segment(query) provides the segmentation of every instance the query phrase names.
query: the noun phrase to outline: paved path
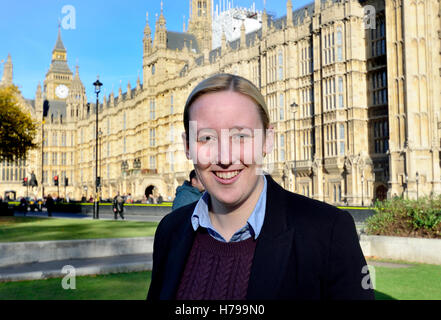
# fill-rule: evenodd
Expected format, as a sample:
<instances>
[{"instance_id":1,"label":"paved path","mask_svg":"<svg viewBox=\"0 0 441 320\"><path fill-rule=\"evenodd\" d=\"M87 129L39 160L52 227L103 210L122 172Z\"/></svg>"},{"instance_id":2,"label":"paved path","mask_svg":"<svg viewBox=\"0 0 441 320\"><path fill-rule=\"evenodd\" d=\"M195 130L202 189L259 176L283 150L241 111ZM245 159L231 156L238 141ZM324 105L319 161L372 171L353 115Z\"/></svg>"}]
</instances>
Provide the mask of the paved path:
<instances>
[{"instance_id":1,"label":"paved path","mask_svg":"<svg viewBox=\"0 0 441 320\"><path fill-rule=\"evenodd\" d=\"M74 259L35 263L30 263L4 267L0 267L0 281L11 281L34 280L57 277L61 278L65 276L67 272L61 272L64 266L74 266L76 276L114 273L131 272L151 270L152 266L152 253L147 254L138 254L96 258ZM406 268L414 266L407 264L384 262L380 261L368 260L368 264L372 266L388 267L393 268Z\"/></svg>"},{"instance_id":2,"label":"paved path","mask_svg":"<svg viewBox=\"0 0 441 320\"><path fill-rule=\"evenodd\" d=\"M375 267L379 267L398 268L407 268L412 267L415 265L407 264L386 262L370 260L367 260L368 265L370 265Z\"/></svg>"},{"instance_id":3,"label":"paved path","mask_svg":"<svg viewBox=\"0 0 441 320\"><path fill-rule=\"evenodd\" d=\"M152 266L152 253L145 254L123 255L118 256L94 258L60 260L56 261L33 263L21 264L12 266L0 267L0 281L7 281L30 280L44 279L54 277L64 277L68 272L62 272L63 267L68 265L75 267L75 276L86 275L128 272L151 270Z\"/></svg>"}]
</instances>

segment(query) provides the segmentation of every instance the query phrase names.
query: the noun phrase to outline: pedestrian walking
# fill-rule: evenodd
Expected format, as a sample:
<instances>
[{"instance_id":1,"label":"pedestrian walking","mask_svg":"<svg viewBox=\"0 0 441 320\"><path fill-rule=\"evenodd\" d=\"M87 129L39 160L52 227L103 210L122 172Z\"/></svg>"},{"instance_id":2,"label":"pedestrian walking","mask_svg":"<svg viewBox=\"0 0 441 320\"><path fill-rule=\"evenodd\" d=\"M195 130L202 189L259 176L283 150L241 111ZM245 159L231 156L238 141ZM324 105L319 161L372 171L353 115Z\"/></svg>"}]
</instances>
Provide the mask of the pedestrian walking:
<instances>
[{"instance_id":1,"label":"pedestrian walking","mask_svg":"<svg viewBox=\"0 0 441 320\"><path fill-rule=\"evenodd\" d=\"M124 213L123 215L124 208L124 204L125 200L124 199L120 194L119 191L115 197L114 197L113 201L113 205L114 219L117 220L119 214L122 220L123 219L124 221Z\"/></svg>"},{"instance_id":2,"label":"pedestrian walking","mask_svg":"<svg viewBox=\"0 0 441 320\"><path fill-rule=\"evenodd\" d=\"M46 206L48 214L48 217L51 217L52 215L52 214L54 207L54 201L51 195L52 194L48 194L47 198L46 199Z\"/></svg>"}]
</instances>

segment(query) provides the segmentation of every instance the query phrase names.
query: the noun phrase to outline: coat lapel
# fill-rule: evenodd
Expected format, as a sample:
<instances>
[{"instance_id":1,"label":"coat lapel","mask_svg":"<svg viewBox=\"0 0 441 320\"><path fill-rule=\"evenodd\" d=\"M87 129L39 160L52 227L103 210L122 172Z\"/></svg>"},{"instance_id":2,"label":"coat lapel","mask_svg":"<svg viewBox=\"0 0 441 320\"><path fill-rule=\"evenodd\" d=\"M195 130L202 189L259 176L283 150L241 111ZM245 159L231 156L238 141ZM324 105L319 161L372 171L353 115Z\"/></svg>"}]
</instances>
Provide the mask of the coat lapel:
<instances>
[{"instance_id":1,"label":"coat lapel","mask_svg":"<svg viewBox=\"0 0 441 320\"><path fill-rule=\"evenodd\" d=\"M277 299L280 287L284 276L288 272L296 272L296 270L287 270L290 256L294 253L294 245L295 229L287 223L287 214L286 191L282 188L268 175L266 176L268 185L266 206L264 222L261 233L258 238L252 265L248 289L247 299L254 300L260 300Z\"/></svg>"},{"instance_id":2,"label":"coat lapel","mask_svg":"<svg viewBox=\"0 0 441 320\"><path fill-rule=\"evenodd\" d=\"M174 234L173 240L170 245L171 246L165 268L164 275L165 275L162 288L160 294L160 300L174 300L175 298L181 276L185 266L186 261L192 246L194 240L195 234L192 228L190 218L188 218L184 223L184 228L182 228L180 232Z\"/></svg>"}]
</instances>

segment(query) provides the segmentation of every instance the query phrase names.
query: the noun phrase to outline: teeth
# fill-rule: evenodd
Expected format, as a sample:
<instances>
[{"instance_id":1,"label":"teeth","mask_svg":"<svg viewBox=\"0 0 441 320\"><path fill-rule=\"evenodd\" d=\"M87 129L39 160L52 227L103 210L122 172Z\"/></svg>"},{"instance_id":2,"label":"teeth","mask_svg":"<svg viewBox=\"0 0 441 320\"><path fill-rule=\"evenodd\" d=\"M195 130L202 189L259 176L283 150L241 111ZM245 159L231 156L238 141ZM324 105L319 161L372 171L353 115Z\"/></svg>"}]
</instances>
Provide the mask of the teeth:
<instances>
[{"instance_id":1,"label":"teeth","mask_svg":"<svg viewBox=\"0 0 441 320\"><path fill-rule=\"evenodd\" d=\"M215 174L219 177L223 179L230 179L234 177L239 174L240 171L233 171L231 172L215 172Z\"/></svg>"}]
</instances>

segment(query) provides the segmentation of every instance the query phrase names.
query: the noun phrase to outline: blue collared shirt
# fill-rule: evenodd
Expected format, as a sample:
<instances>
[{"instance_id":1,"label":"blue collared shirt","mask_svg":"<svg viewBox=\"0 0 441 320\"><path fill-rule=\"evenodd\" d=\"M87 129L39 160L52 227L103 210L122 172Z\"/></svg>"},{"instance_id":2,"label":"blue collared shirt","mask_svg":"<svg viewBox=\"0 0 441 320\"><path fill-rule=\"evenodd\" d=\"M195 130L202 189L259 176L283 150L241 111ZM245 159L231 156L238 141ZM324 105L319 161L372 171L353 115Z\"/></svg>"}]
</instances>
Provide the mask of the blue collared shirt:
<instances>
[{"instance_id":1,"label":"blue collared shirt","mask_svg":"<svg viewBox=\"0 0 441 320\"><path fill-rule=\"evenodd\" d=\"M263 189L256 205L245 226L235 232L229 242L236 242L245 240L253 236L255 240L259 235L264 221L266 205L267 185L267 180L263 174L264 184ZM206 191L198 202L191 217L192 228L196 231L200 227L206 228L209 234L218 241L227 242L215 229L212 224L210 219L208 210L209 194Z\"/></svg>"}]
</instances>

